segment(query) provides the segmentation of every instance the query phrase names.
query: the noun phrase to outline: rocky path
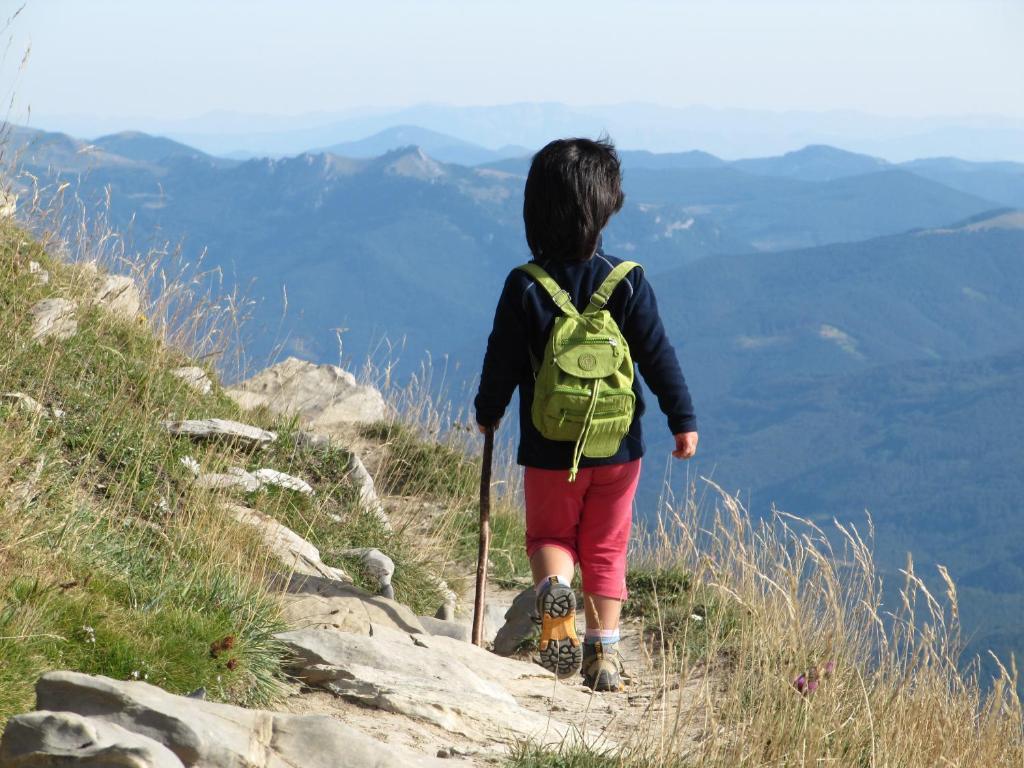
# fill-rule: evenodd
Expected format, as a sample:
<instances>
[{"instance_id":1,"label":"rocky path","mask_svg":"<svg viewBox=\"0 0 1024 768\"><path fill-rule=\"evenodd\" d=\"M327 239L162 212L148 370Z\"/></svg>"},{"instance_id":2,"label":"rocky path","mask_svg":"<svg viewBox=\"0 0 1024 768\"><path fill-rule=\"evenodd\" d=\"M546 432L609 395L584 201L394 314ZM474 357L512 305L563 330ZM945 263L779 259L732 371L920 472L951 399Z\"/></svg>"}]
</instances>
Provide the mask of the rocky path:
<instances>
[{"instance_id":1,"label":"rocky path","mask_svg":"<svg viewBox=\"0 0 1024 768\"><path fill-rule=\"evenodd\" d=\"M498 765L518 740L559 745L582 737L588 744L612 746L654 740L664 725L687 711L700 683L681 688L667 679L634 630L626 632L621 649L631 680L625 693L595 694L574 680L562 682L527 658L508 658L467 643L467 615L447 620L416 616L406 605L357 589L343 571L323 564L313 544L258 511L226 504L225 513L261 530L264 540L280 559L283 573L270 587L278 595L290 629L277 637L288 648L293 683L278 712L259 712L170 694L142 682L123 682L69 672L50 673L39 682L37 712L11 718L0 746L0 767L78 765L152 767L184 766L258 768L339 766ZM508 653L530 630L530 594L495 591L489 597L490 633L500 650ZM314 382L300 391L312 399L328 380L335 388L352 383L338 373L313 366ZM339 402L315 405L333 424L342 418L341 396ZM273 402L275 376L265 376L259 382L261 402ZM361 390L355 393L360 414L375 398ZM289 360L287 374L293 378L302 366ZM459 602L471 605L471 594Z\"/></svg>"}]
</instances>

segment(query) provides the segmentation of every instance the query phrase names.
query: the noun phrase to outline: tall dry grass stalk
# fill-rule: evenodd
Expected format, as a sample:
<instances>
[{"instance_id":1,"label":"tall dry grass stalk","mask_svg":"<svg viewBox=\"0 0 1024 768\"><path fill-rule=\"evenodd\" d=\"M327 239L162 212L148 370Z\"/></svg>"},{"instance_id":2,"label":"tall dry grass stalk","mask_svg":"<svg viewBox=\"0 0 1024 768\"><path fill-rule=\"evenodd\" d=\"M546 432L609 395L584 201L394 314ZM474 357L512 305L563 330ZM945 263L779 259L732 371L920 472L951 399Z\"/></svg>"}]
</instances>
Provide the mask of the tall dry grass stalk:
<instances>
[{"instance_id":1,"label":"tall dry grass stalk","mask_svg":"<svg viewBox=\"0 0 1024 768\"><path fill-rule=\"evenodd\" d=\"M677 631L684 644L686 632L702 635L705 650L699 659L684 655L666 661L662 716L633 748L630 764L716 766L834 765L839 766L1019 766L1024 764L1024 725L1015 664L999 665L1000 673L990 686L979 680L977 664L962 668L956 588L945 569L937 570L947 592L942 596L931 593L908 557L897 605L886 605L872 552L873 531L869 518L864 529L836 522L831 536L811 522L775 510L771 520L757 522L737 499L706 478L698 484L712 494L701 504L695 483L687 500L664 517L646 552L656 561L681 565L693 572L695 595L717 595L721 609L708 612L696 604L694 618Z\"/></svg>"}]
</instances>

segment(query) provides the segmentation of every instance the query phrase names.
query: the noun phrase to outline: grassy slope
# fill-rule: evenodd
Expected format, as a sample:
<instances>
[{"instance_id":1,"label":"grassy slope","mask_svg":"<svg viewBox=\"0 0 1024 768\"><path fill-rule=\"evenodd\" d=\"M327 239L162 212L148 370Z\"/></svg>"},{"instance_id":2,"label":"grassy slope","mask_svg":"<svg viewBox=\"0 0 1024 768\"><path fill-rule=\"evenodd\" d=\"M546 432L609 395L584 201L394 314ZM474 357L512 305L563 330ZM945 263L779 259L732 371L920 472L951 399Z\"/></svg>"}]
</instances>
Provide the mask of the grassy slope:
<instances>
[{"instance_id":1,"label":"grassy slope","mask_svg":"<svg viewBox=\"0 0 1024 768\"><path fill-rule=\"evenodd\" d=\"M384 530L372 515L362 513L346 477L350 454L342 449L319 451L296 444L296 424L262 412L242 414L217 385L211 394L201 395L170 374L173 368L194 362L162 343L144 321L122 320L89 303L98 277L89 270L55 262L19 228L0 223L0 392L19 391L64 412L63 418L33 416L11 400L0 400L0 720L31 707L35 677L51 668L68 668L125 679L146 679L179 694L204 686L213 699L252 705L269 705L281 691L280 650L271 636L283 627L275 603L262 586L269 569L276 566L250 531L233 523L221 510L222 496L194 489L180 458L193 455L207 471L266 466L303 476L317 487L314 500L290 491L264 490L235 499L276 517L319 545L325 562L346 567L360 583L359 564L344 559L340 549L377 545L396 561L395 589L399 598L430 613L441 602L433 551L397 532ZM170 437L159 423L166 418L228 417L277 431L280 439L262 450L224 442L201 445ZM32 342L29 309L39 298L65 297L78 303L79 333L67 341ZM384 451L388 465L400 465L419 444L410 440ZM51 273L50 285L41 285L29 271L29 261L38 261ZM428 449L457 467L456 452L438 446ZM229 650L211 654L211 646L231 637ZM444 497L444 483L435 482L435 496Z\"/></svg>"}]
</instances>

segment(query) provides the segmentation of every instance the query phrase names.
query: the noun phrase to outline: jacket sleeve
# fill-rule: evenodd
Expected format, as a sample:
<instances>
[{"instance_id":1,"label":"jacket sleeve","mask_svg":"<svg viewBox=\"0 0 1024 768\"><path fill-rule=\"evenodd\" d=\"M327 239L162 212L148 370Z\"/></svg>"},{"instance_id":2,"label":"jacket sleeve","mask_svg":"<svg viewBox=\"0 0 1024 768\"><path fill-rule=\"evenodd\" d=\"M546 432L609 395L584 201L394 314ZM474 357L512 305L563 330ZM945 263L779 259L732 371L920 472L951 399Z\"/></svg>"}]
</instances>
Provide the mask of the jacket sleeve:
<instances>
[{"instance_id":1,"label":"jacket sleeve","mask_svg":"<svg viewBox=\"0 0 1024 768\"><path fill-rule=\"evenodd\" d=\"M485 426L492 426L503 416L524 371L524 367L529 365L528 340L524 312L521 303L521 282L513 271L507 279L496 309L493 328L488 340L480 380L479 389L474 402L477 422Z\"/></svg>"},{"instance_id":2,"label":"jacket sleeve","mask_svg":"<svg viewBox=\"0 0 1024 768\"><path fill-rule=\"evenodd\" d=\"M697 431L697 421L691 397L674 348L669 339L662 322L653 290L644 275L640 272L632 297L627 301L625 325L622 330L629 345L631 354L648 386L657 398L661 410L667 417L669 428L673 434Z\"/></svg>"}]
</instances>

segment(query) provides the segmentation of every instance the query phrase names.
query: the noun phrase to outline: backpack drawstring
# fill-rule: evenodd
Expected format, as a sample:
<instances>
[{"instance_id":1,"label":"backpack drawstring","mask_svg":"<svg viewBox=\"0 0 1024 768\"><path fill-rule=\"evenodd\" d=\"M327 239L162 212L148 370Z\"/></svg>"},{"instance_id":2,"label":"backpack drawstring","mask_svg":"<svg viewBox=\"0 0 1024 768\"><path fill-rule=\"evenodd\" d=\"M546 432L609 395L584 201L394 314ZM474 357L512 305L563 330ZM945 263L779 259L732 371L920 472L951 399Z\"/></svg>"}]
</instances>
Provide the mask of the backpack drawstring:
<instances>
[{"instance_id":1,"label":"backpack drawstring","mask_svg":"<svg viewBox=\"0 0 1024 768\"><path fill-rule=\"evenodd\" d=\"M598 400L599 392L602 381L601 379L594 379L591 400L581 430L580 435L574 447L573 462L569 477L569 483L575 482L578 472L580 461L583 455L584 446L592 426Z\"/></svg>"}]
</instances>

